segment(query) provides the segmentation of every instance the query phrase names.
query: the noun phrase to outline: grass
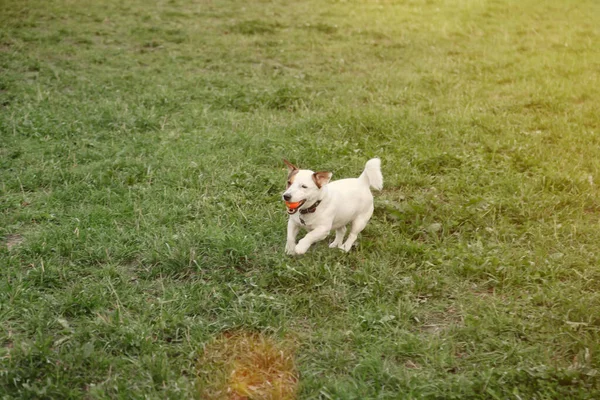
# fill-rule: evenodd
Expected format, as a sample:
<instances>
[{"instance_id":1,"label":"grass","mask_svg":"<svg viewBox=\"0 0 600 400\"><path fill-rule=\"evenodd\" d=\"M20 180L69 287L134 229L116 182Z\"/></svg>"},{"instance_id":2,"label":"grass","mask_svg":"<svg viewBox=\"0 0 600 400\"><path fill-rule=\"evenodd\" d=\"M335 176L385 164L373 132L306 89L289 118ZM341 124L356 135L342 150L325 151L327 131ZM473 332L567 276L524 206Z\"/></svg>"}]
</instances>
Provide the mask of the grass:
<instances>
[{"instance_id":1,"label":"grass","mask_svg":"<svg viewBox=\"0 0 600 400\"><path fill-rule=\"evenodd\" d=\"M600 397L600 163L599 4L594 1L470 0L392 1L128 1L3 0L0 11L0 398L202 398L202 386L218 392L228 360L236 365L249 357L247 348L226 338L253 338L268 351L286 348L285 367L291 394L303 399L430 398L592 399ZM300 258L284 256L286 214L280 199L286 178L283 156L301 167L334 171L334 178L357 176L370 156L382 157L385 188L376 198L375 215L349 255L331 250L322 242ZM249 383L237 392L223 382L225 398L262 397Z\"/></svg>"},{"instance_id":2,"label":"grass","mask_svg":"<svg viewBox=\"0 0 600 400\"><path fill-rule=\"evenodd\" d=\"M198 365L199 376L198 383L199 392L202 398L231 398L242 399L250 397L265 399L295 399L298 379L293 359L293 350L273 342L273 340L257 334L228 332L207 345Z\"/></svg>"}]
</instances>

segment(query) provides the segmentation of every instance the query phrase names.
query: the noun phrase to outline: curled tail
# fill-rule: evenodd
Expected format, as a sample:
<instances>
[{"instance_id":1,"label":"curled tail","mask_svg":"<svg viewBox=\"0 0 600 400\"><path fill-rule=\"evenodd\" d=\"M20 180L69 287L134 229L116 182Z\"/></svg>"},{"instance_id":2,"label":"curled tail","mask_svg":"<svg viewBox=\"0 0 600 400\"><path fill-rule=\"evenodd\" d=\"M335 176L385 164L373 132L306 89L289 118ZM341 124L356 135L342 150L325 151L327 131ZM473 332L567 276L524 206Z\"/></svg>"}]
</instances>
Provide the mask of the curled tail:
<instances>
[{"instance_id":1,"label":"curled tail","mask_svg":"<svg viewBox=\"0 0 600 400\"><path fill-rule=\"evenodd\" d=\"M365 168L359 179L363 181L371 187L380 191L383 187L383 177L380 168L381 162L379 158L373 158L366 163Z\"/></svg>"}]
</instances>

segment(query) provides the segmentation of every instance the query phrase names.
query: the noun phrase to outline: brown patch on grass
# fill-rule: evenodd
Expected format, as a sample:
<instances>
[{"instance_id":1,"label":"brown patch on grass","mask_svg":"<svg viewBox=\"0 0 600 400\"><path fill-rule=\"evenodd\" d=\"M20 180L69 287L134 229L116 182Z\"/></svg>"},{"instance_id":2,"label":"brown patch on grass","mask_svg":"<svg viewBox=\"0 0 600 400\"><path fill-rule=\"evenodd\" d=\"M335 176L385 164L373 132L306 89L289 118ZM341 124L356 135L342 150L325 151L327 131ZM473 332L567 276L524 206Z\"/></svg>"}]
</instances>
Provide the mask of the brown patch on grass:
<instances>
[{"instance_id":1,"label":"brown patch on grass","mask_svg":"<svg viewBox=\"0 0 600 400\"><path fill-rule=\"evenodd\" d=\"M493 287L485 287L481 288L477 288L473 289L473 293L478 297L485 298L491 296L495 296L495 288Z\"/></svg>"},{"instance_id":2,"label":"brown patch on grass","mask_svg":"<svg viewBox=\"0 0 600 400\"><path fill-rule=\"evenodd\" d=\"M409 369L418 369L418 370L422 369L422 366L420 364L416 363L411 360L407 360L404 364L405 367Z\"/></svg>"},{"instance_id":3,"label":"brown patch on grass","mask_svg":"<svg viewBox=\"0 0 600 400\"><path fill-rule=\"evenodd\" d=\"M426 316L425 321L420 327L420 331L432 334L436 334L441 332L453 326L459 326L463 324L463 317L453 307L449 307L443 312L434 312L430 313Z\"/></svg>"},{"instance_id":4,"label":"brown patch on grass","mask_svg":"<svg viewBox=\"0 0 600 400\"><path fill-rule=\"evenodd\" d=\"M232 400L253 399L296 399L298 377L293 356L293 344L288 342L276 342L271 338L257 333L239 332L227 332L218 337L211 343L206 345L198 363L198 382L201 398L208 399L228 399Z\"/></svg>"},{"instance_id":5,"label":"brown patch on grass","mask_svg":"<svg viewBox=\"0 0 600 400\"><path fill-rule=\"evenodd\" d=\"M24 239L21 235L17 234L11 234L6 237L5 242L6 246L9 251L14 247L19 245L20 244L24 241Z\"/></svg>"}]
</instances>

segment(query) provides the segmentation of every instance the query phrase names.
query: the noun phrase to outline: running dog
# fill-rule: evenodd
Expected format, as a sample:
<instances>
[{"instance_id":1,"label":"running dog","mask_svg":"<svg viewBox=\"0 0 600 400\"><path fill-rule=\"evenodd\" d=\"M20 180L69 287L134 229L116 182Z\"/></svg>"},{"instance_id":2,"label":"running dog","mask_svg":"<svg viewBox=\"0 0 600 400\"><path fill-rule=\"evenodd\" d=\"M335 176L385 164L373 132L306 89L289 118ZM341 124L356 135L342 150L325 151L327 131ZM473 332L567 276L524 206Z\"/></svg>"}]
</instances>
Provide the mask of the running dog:
<instances>
[{"instance_id":1,"label":"running dog","mask_svg":"<svg viewBox=\"0 0 600 400\"><path fill-rule=\"evenodd\" d=\"M337 247L346 252L350 250L358 235L365 227L372 215L374 209L373 198L370 187L381 191L383 184L383 179L380 168L380 159L375 158L368 161L362 174L357 178L344 179L331 182L332 172L315 172L298 168L285 159L284 161L288 168L287 188L282 197L286 204L289 217L287 229L287 236L286 253L290 255L303 255L313 243L325 239L331 230L335 230L336 234L334 241L329 245L330 249ZM301 228L305 228L308 232L297 244L295 240ZM352 222L350 233L344 243L346 226Z\"/></svg>"}]
</instances>

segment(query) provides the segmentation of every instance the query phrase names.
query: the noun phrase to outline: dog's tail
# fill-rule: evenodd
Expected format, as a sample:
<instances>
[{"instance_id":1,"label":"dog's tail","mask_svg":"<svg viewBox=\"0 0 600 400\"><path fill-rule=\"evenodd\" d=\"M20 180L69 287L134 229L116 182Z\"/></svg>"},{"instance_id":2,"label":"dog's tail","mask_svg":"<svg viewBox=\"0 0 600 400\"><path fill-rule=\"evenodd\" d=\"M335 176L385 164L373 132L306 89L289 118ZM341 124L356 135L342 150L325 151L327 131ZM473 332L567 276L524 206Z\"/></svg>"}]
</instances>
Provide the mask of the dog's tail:
<instances>
[{"instance_id":1,"label":"dog's tail","mask_svg":"<svg viewBox=\"0 0 600 400\"><path fill-rule=\"evenodd\" d=\"M380 190L383 188L383 177L380 168L381 162L379 158L373 158L368 161L363 172L358 179L362 181L366 184L375 189Z\"/></svg>"}]
</instances>

